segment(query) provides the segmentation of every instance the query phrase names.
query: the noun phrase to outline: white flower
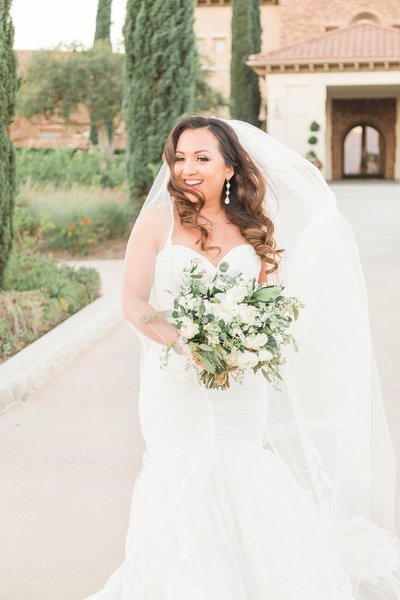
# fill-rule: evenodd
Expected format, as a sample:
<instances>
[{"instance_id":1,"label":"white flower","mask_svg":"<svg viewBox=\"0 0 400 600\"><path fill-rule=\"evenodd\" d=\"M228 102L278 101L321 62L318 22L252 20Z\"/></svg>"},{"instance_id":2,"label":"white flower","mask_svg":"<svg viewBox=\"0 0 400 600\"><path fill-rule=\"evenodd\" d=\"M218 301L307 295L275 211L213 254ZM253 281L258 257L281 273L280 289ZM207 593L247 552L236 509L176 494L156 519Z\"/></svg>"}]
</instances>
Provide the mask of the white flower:
<instances>
[{"instance_id":1,"label":"white flower","mask_svg":"<svg viewBox=\"0 0 400 600\"><path fill-rule=\"evenodd\" d=\"M199 332L199 326L192 321L192 320L185 316L180 319L182 324L180 330L181 333L184 338L189 339L190 339L196 336Z\"/></svg>"},{"instance_id":2,"label":"white flower","mask_svg":"<svg viewBox=\"0 0 400 600\"><path fill-rule=\"evenodd\" d=\"M232 306L224 302L218 303L210 303L209 310L214 316L217 320L222 319L227 322L231 321L236 315L237 311L237 306Z\"/></svg>"},{"instance_id":3,"label":"white flower","mask_svg":"<svg viewBox=\"0 0 400 600\"><path fill-rule=\"evenodd\" d=\"M240 304L238 307L238 314L241 320L244 324L251 325L255 324L258 315L258 311L256 307L246 304Z\"/></svg>"},{"instance_id":4,"label":"white flower","mask_svg":"<svg viewBox=\"0 0 400 600\"><path fill-rule=\"evenodd\" d=\"M243 285L237 285L227 289L225 293L218 292L215 296L220 302L220 303L230 307L233 310L237 309L238 305L242 302L248 293L247 287Z\"/></svg>"},{"instance_id":5,"label":"white flower","mask_svg":"<svg viewBox=\"0 0 400 600\"><path fill-rule=\"evenodd\" d=\"M196 298L195 298L192 296L187 296L186 299L186 306L189 310L193 310L196 306Z\"/></svg>"},{"instance_id":6,"label":"white flower","mask_svg":"<svg viewBox=\"0 0 400 600\"><path fill-rule=\"evenodd\" d=\"M259 361L259 359L256 353L248 351L241 352L241 351L234 349L231 353L227 358L227 361L230 366L234 366L243 369L248 369L253 367L257 365Z\"/></svg>"},{"instance_id":7,"label":"white flower","mask_svg":"<svg viewBox=\"0 0 400 600\"><path fill-rule=\"evenodd\" d=\"M262 348L258 353L258 357L260 361L261 362L268 361L272 359L273 357L273 355L271 351L265 348Z\"/></svg>"},{"instance_id":8,"label":"white flower","mask_svg":"<svg viewBox=\"0 0 400 600\"><path fill-rule=\"evenodd\" d=\"M268 342L268 335L264 333L260 333L258 334L246 336L244 343L246 348L254 350L258 350Z\"/></svg>"},{"instance_id":9,"label":"white flower","mask_svg":"<svg viewBox=\"0 0 400 600\"><path fill-rule=\"evenodd\" d=\"M240 304L244 299L248 293L247 287L243 285L236 285L226 291L225 295L228 303L233 304Z\"/></svg>"},{"instance_id":10,"label":"white flower","mask_svg":"<svg viewBox=\"0 0 400 600\"><path fill-rule=\"evenodd\" d=\"M237 326L233 326L235 327L230 328L230 335L233 337L240 338L238 339L243 340L245 336L242 330Z\"/></svg>"}]
</instances>

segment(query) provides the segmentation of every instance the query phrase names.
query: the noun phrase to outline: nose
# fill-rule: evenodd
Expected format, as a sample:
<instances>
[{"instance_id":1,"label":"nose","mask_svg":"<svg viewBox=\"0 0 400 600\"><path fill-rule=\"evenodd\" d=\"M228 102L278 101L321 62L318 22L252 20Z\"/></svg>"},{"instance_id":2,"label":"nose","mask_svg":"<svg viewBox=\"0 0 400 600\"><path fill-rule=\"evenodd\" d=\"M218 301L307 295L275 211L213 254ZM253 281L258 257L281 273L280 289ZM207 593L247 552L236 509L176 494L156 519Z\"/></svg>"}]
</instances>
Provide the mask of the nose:
<instances>
[{"instance_id":1,"label":"nose","mask_svg":"<svg viewBox=\"0 0 400 600\"><path fill-rule=\"evenodd\" d=\"M184 174L192 174L196 172L196 166L193 160L188 159L186 160L185 161L183 166L183 170L182 170Z\"/></svg>"}]
</instances>

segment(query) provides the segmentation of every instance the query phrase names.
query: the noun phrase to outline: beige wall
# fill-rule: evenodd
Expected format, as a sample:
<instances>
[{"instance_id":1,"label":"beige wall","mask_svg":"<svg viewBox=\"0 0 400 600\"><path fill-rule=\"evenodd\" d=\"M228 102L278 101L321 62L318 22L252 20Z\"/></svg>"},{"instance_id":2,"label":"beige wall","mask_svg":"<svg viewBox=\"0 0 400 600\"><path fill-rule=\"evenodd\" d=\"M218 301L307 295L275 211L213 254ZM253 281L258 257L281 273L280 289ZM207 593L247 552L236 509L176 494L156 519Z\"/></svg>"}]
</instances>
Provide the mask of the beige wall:
<instances>
[{"instance_id":1,"label":"beige wall","mask_svg":"<svg viewBox=\"0 0 400 600\"><path fill-rule=\"evenodd\" d=\"M210 84L223 93L227 99L229 95L230 81L231 31L231 6L196 6L195 21L195 31L198 44L198 49L212 73ZM262 30L262 50L267 51L279 48L280 44L280 19L279 6L260 6Z\"/></svg>"},{"instance_id":2,"label":"beige wall","mask_svg":"<svg viewBox=\"0 0 400 600\"><path fill-rule=\"evenodd\" d=\"M374 21L383 26L400 26L400 0L394 0L280 0L280 10L282 34L281 39L282 47L287 46L313 38L323 34L329 29L335 27L345 27L351 25L358 16L368 13L375 17Z\"/></svg>"},{"instance_id":3,"label":"beige wall","mask_svg":"<svg viewBox=\"0 0 400 600\"><path fill-rule=\"evenodd\" d=\"M320 124L321 128L317 135L319 142L314 149L323 163L322 173L328 179L332 179L332 149L335 125L332 121L332 100L338 98L396 98L398 107L400 107L400 71L374 72L356 73L350 73L271 74L265 80L268 98L268 132L304 156L308 150L309 124L315 120ZM387 160L388 164L393 160L390 176L400 181L400 113L398 110L395 121L396 139L392 142L397 145Z\"/></svg>"},{"instance_id":4,"label":"beige wall","mask_svg":"<svg viewBox=\"0 0 400 600\"><path fill-rule=\"evenodd\" d=\"M400 0L301 0L279 0L279 5L261 5L262 41L262 52L266 52L300 42L321 35L331 28L349 26L357 17L370 15L378 23L385 26L400 26ZM220 5L196 6L195 17L195 31L200 52L205 58L212 73L210 83L228 98L230 83L229 79L231 39L231 5Z\"/></svg>"}]
</instances>

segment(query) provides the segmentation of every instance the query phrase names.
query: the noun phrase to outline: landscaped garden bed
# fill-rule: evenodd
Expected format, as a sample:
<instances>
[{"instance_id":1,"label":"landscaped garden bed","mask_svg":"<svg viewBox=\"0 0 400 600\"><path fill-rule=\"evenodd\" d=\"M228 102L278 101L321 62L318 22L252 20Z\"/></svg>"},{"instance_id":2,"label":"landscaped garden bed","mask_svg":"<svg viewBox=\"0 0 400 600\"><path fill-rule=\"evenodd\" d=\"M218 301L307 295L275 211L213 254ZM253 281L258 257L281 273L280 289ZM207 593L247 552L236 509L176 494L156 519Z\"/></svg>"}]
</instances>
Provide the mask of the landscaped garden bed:
<instances>
[{"instance_id":1,"label":"landscaped garden bed","mask_svg":"<svg viewBox=\"0 0 400 600\"><path fill-rule=\"evenodd\" d=\"M100 293L100 276L96 270L84 267L76 268L34 255L26 254L15 254L10 259L6 272L4 289L0 293L0 361L5 360L79 310L97 298Z\"/></svg>"}]
</instances>

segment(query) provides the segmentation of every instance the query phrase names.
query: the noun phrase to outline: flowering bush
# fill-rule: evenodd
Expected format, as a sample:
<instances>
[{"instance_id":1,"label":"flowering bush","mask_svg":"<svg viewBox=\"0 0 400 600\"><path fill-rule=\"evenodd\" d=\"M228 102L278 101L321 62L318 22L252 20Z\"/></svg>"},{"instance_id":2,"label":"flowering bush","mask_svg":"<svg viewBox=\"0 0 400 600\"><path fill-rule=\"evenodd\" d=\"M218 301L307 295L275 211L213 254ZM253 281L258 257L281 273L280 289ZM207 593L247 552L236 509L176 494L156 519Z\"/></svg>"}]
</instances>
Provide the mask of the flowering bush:
<instances>
[{"instance_id":1,"label":"flowering bush","mask_svg":"<svg viewBox=\"0 0 400 600\"><path fill-rule=\"evenodd\" d=\"M93 220L87 216L74 222L70 222L60 230L61 249L74 254L88 255L91 247L96 245L100 239L99 233L93 224Z\"/></svg>"},{"instance_id":2,"label":"flowering bush","mask_svg":"<svg viewBox=\"0 0 400 600\"><path fill-rule=\"evenodd\" d=\"M171 317L173 323L179 331L188 349L188 363L193 366L195 360L203 366L196 366L200 383L208 388L224 389L229 388L229 375L241 383L245 371L250 369L256 374L259 370L267 380L277 388L281 379L279 368L284 363L283 350L284 346L291 345L297 350L295 338L287 331L303 304L296 298L285 297L282 293L283 286L260 284L254 279L246 281L241 274L228 275L229 264L224 262L220 265L212 283L206 283L203 278L204 272L199 270L199 261L193 258L190 267L184 269L182 284L179 295L175 297ZM164 364L167 364L171 347L167 347L164 357Z\"/></svg>"},{"instance_id":3,"label":"flowering bush","mask_svg":"<svg viewBox=\"0 0 400 600\"><path fill-rule=\"evenodd\" d=\"M37 188L27 184L20 188L17 199L15 217L15 231L18 250L51 251L63 251L70 254L87 255L101 243L110 240L125 240L140 209L140 203L127 202L127 193L125 189L103 190L96 188L80 188L76 187L64 190L50 186Z\"/></svg>"}]
</instances>

